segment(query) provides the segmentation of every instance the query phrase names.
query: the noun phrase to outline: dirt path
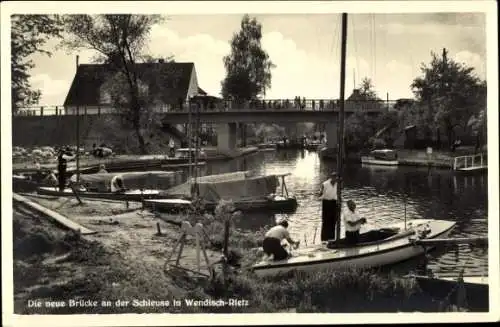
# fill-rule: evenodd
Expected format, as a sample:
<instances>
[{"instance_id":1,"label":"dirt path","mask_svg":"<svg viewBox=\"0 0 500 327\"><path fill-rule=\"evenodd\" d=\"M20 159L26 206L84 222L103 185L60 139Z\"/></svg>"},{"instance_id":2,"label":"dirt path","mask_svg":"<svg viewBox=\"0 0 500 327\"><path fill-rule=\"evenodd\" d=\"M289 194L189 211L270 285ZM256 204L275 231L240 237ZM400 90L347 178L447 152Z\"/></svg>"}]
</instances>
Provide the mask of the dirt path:
<instances>
[{"instance_id":1,"label":"dirt path","mask_svg":"<svg viewBox=\"0 0 500 327\"><path fill-rule=\"evenodd\" d=\"M74 285L75 281L83 281L105 279L104 286L96 287L94 291L88 286L84 286L86 298L96 296L108 299L156 299L166 297L182 298L189 290L187 285L173 279L171 275L165 273L164 268L167 258L180 236L179 227L166 223L150 212L140 210L140 204L133 204L127 209L122 202L84 200L84 205L78 205L75 199L60 198L52 200L34 197L30 197L31 200L60 213L80 224L98 232L96 234L84 236L87 241L102 244L104 256L94 250L84 255L90 259L79 262L65 258L66 253L53 253L42 261L35 264L23 262L18 263L31 275L38 276L36 281L16 291L16 302L21 306L35 294L39 294L41 289L46 290L73 284L68 291L80 293ZM184 249L180 264L188 269L197 270L194 240L190 239ZM39 218L45 230L54 230L60 239L65 232L52 225L45 218ZM211 263L220 258L220 253L206 250ZM145 308L145 312L169 312L170 308ZM203 256L200 255L202 272L206 273ZM157 235L157 224L159 224L162 234ZM137 307L131 312L144 312Z\"/></svg>"}]
</instances>

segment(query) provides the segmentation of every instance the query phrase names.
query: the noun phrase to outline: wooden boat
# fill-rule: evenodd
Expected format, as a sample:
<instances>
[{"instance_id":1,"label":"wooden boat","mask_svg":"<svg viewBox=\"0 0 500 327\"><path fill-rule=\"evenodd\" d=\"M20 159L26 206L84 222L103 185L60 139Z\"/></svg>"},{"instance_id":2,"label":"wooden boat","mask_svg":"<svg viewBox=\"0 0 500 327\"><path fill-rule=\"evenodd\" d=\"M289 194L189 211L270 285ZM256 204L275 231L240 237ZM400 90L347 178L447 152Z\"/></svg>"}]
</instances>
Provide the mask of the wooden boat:
<instances>
[{"instance_id":1,"label":"wooden boat","mask_svg":"<svg viewBox=\"0 0 500 327\"><path fill-rule=\"evenodd\" d=\"M86 198L105 199L112 200L135 201L139 202L145 200L145 199L162 198L166 197L165 193L159 190L150 190L146 189L142 190L128 190L124 192L113 193L111 192L94 192L88 191L84 189L79 189L81 190L77 190L78 196L82 198ZM60 197L62 196L67 197L76 196L71 188L66 188L61 193L57 187L37 187L37 193L41 195L55 196Z\"/></svg>"},{"instance_id":2,"label":"wooden boat","mask_svg":"<svg viewBox=\"0 0 500 327\"><path fill-rule=\"evenodd\" d=\"M33 192L40 186L40 182L35 181L28 177L29 176L19 175L13 175L12 178L13 192Z\"/></svg>"},{"instance_id":3,"label":"wooden boat","mask_svg":"<svg viewBox=\"0 0 500 327\"><path fill-rule=\"evenodd\" d=\"M298 205L296 198L288 194L285 179L289 174L280 174L268 176L252 176L250 172L244 171L230 173L205 176L198 178L197 185L199 192L199 199L202 208L208 211L214 211L220 199L231 199L236 210L247 211L266 211L288 213L295 211ZM172 199L174 198L186 200L195 202L192 193L193 184L190 182L183 184L166 191ZM149 200L145 202L145 206L153 210L166 212L170 211L171 203L167 201L159 200ZM281 195L274 194L277 187L277 178L281 178Z\"/></svg>"},{"instance_id":4,"label":"wooden boat","mask_svg":"<svg viewBox=\"0 0 500 327\"><path fill-rule=\"evenodd\" d=\"M462 276L463 281L459 281L458 277L425 276L415 275L407 275L406 278L414 279L418 284L421 290L430 295L437 300L447 300L453 304L461 306L465 304L470 311L489 311L489 285L487 276ZM462 301L466 303L458 303ZM461 294L462 299L459 298Z\"/></svg>"},{"instance_id":5,"label":"wooden boat","mask_svg":"<svg viewBox=\"0 0 500 327\"><path fill-rule=\"evenodd\" d=\"M323 143L319 141L312 141L305 144L304 149L308 150L309 151L318 151L323 147Z\"/></svg>"},{"instance_id":6,"label":"wooden boat","mask_svg":"<svg viewBox=\"0 0 500 327\"><path fill-rule=\"evenodd\" d=\"M80 175L80 185L83 185L88 191L99 192L108 192L110 189L112 180L115 176L119 176L122 180L124 182L125 188L133 190L147 189L152 190L166 190L179 184L182 182L182 172L178 171L147 171L115 173L101 173ZM69 180L75 183L76 181L76 175Z\"/></svg>"},{"instance_id":7,"label":"wooden boat","mask_svg":"<svg viewBox=\"0 0 500 327\"><path fill-rule=\"evenodd\" d=\"M396 166L400 164L397 158L397 151L390 149L378 149L372 151L366 156L362 156L361 159L362 164L373 165Z\"/></svg>"},{"instance_id":8,"label":"wooden boat","mask_svg":"<svg viewBox=\"0 0 500 327\"><path fill-rule=\"evenodd\" d=\"M408 229L404 229L404 223L400 222L382 229L365 230L360 233L360 242L354 246L345 245L345 239L341 239L333 244L325 244L294 250L291 257L278 261L267 258L252 266L252 270L259 276L275 275L289 272L294 270L309 271L327 268L337 270L352 268L370 268L388 265L404 261L423 254L425 252L425 248L413 242L420 237L424 237L428 239L446 237L452 230L456 224L455 222L442 220L419 219L411 221L411 225Z\"/></svg>"},{"instance_id":9,"label":"wooden boat","mask_svg":"<svg viewBox=\"0 0 500 327\"><path fill-rule=\"evenodd\" d=\"M263 144L259 144L258 147L259 151L266 151L273 152L277 150L277 145L273 143L265 143Z\"/></svg>"},{"instance_id":10,"label":"wooden boat","mask_svg":"<svg viewBox=\"0 0 500 327\"><path fill-rule=\"evenodd\" d=\"M237 200L233 202L235 210L247 212L256 211L265 211L277 213L291 213L295 211L298 205L297 200L293 197L272 196L260 199ZM194 208L193 201L185 198L183 199L178 199L170 198L168 199L152 199L144 201L144 207L159 212L170 212ZM208 212L214 212L219 202L211 201L204 201L202 200L200 204L201 209Z\"/></svg>"}]
</instances>

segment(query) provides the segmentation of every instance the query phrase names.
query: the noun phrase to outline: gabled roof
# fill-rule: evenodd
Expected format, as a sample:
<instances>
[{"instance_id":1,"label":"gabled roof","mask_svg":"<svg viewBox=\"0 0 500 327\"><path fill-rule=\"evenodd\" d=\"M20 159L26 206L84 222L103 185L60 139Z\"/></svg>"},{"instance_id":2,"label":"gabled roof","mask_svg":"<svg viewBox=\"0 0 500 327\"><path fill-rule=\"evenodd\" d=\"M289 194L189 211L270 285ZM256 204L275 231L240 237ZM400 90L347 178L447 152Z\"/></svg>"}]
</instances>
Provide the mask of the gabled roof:
<instances>
[{"instance_id":1,"label":"gabled roof","mask_svg":"<svg viewBox=\"0 0 500 327\"><path fill-rule=\"evenodd\" d=\"M148 86L150 95L160 95L164 103L173 104L178 104L180 99L186 99L190 82L191 76L194 70L194 63L190 63L168 62L169 63L139 63L134 65L140 81ZM64 106L73 106L77 105L84 106L92 106L103 105L100 102L100 90L102 85L116 73L106 64L80 64L64 103Z\"/></svg>"},{"instance_id":2,"label":"gabled roof","mask_svg":"<svg viewBox=\"0 0 500 327\"><path fill-rule=\"evenodd\" d=\"M346 100L347 101L360 101L364 100L364 96L363 98L362 96L359 89L354 89L352 93Z\"/></svg>"},{"instance_id":3,"label":"gabled roof","mask_svg":"<svg viewBox=\"0 0 500 327\"><path fill-rule=\"evenodd\" d=\"M353 89L353 91L351 95L345 100L348 101L357 101L361 102L363 101L367 101L367 100L366 96L362 94L360 89ZM380 101L382 100L377 97L377 100L375 101ZM372 101L374 100L369 100Z\"/></svg>"},{"instance_id":4,"label":"gabled roof","mask_svg":"<svg viewBox=\"0 0 500 327\"><path fill-rule=\"evenodd\" d=\"M206 92L202 89L199 87L198 88L198 95L208 95L207 92Z\"/></svg>"}]
</instances>

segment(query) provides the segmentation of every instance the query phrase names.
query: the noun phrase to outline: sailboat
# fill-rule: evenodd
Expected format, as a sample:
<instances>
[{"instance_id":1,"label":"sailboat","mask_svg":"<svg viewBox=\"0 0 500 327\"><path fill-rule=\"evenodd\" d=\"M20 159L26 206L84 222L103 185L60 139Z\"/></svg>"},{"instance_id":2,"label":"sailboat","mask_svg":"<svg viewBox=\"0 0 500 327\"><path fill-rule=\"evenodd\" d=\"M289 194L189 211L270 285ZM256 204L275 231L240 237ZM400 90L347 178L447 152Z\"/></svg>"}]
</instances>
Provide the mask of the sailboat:
<instances>
[{"instance_id":1,"label":"sailboat","mask_svg":"<svg viewBox=\"0 0 500 327\"><path fill-rule=\"evenodd\" d=\"M371 229L365 227L361 229L359 241L356 245L348 245L345 239L339 238L338 240L293 250L288 258L281 260L277 260L267 257L252 266L251 270L259 276L273 275L290 272L294 270L307 271L313 271L326 268L342 270L348 268L370 268L393 264L424 254L426 250L419 241L423 239L438 239L447 237L455 226L455 222L443 220L423 219L418 219L406 222L406 214L404 221L389 225L383 228ZM347 13L342 13L341 77L338 140L343 140L344 132L344 94L346 55L347 21ZM343 142L340 141L337 150L337 173L340 182L342 173L343 157ZM342 187L339 181L337 200L341 203L341 195ZM337 225L336 235L340 235L340 221ZM427 246L427 250L433 247Z\"/></svg>"}]
</instances>

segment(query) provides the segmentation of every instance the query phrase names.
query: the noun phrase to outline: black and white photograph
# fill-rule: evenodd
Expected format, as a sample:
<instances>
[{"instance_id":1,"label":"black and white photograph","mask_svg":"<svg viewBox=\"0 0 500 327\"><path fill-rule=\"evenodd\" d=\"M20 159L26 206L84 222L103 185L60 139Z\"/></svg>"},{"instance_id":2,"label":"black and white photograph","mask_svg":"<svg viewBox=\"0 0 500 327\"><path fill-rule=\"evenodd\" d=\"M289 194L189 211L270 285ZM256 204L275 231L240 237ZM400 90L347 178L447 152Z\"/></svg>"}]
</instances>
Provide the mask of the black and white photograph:
<instances>
[{"instance_id":1,"label":"black and white photograph","mask_svg":"<svg viewBox=\"0 0 500 327\"><path fill-rule=\"evenodd\" d=\"M296 1L54 2L3 1L2 7L2 232L3 316L7 327L41 323L53 326L141 325L274 324L374 322L378 323L499 321L498 82L497 6L495 1Z\"/></svg>"}]
</instances>

